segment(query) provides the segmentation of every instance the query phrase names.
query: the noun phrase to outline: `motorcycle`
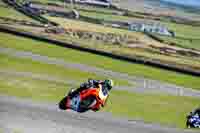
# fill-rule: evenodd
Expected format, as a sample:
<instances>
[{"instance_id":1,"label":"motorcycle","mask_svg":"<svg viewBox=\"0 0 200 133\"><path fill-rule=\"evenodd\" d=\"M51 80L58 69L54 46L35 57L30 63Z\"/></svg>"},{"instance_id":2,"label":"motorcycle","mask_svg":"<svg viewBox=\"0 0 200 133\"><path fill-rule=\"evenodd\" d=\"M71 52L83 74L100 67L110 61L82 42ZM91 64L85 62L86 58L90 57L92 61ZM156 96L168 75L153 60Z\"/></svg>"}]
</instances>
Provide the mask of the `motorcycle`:
<instances>
[{"instance_id":1,"label":"motorcycle","mask_svg":"<svg viewBox=\"0 0 200 133\"><path fill-rule=\"evenodd\" d=\"M190 113L187 117L186 123L186 127L189 128L200 128L200 116L198 114L194 114Z\"/></svg>"},{"instance_id":2,"label":"motorcycle","mask_svg":"<svg viewBox=\"0 0 200 133\"><path fill-rule=\"evenodd\" d=\"M86 89L78 93L72 97L70 97L70 94L74 92L73 91L72 89L59 103L59 108L62 110L68 110L68 109L81 113L85 112L89 110L96 111L98 111L100 107L100 104L102 107L105 103L108 97L109 93L109 91L103 87L99 87L101 88L92 88Z\"/></svg>"}]
</instances>

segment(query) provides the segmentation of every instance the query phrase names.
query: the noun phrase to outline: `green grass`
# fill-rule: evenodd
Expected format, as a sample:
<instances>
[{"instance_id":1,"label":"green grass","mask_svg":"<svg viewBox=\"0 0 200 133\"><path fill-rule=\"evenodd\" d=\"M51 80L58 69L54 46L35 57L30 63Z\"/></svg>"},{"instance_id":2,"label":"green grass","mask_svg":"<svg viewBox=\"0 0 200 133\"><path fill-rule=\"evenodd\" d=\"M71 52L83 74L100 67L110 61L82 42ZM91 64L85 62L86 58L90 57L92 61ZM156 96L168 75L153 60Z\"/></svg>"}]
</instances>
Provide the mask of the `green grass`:
<instances>
[{"instance_id":1,"label":"green grass","mask_svg":"<svg viewBox=\"0 0 200 133\"><path fill-rule=\"evenodd\" d=\"M54 38L54 39L69 43L73 43L74 45L78 45L83 47L95 49L110 52L115 54L127 56L132 58L136 56L139 57L143 57L146 59L160 60L164 63L169 63L174 65L178 65L179 67L186 66L189 68L191 67L192 68L197 69L195 68L200 68L200 60L199 60L196 58L191 57L187 56L181 56L177 54L174 56L172 56L161 54L159 50L152 49L152 50L147 49L133 48L128 48L126 44L122 42L123 43L119 45L111 44L110 43L94 39L91 39L79 38L76 36L73 37L69 35L51 35L41 32L37 31L43 29L39 29L37 30L34 28L22 26L18 26L17 29L17 31L21 31L21 30L25 31L30 32L30 31L37 35L38 34L42 35L49 38ZM129 37L129 40L134 42L135 41L142 44L143 45L146 43L150 43L153 45L159 46L161 47L165 47L165 44L157 43L155 45L155 41L153 42L151 42L152 40L149 41L147 37L146 39L145 36L140 36L138 40L134 37Z\"/></svg>"},{"instance_id":2,"label":"green grass","mask_svg":"<svg viewBox=\"0 0 200 133\"><path fill-rule=\"evenodd\" d=\"M176 36L179 37L185 38L186 39L173 38L169 38L167 37L164 39L170 42L173 42L178 44L177 46L183 47L186 48L194 48L198 49L200 48L198 44L199 44L200 36L199 38L200 32L200 27L183 24L179 24L171 22L163 21L158 21L146 19L142 19L135 17L130 17L117 15L113 15L114 10L107 10L109 9L102 10L102 8L97 8L92 9L91 7L86 7L78 5L76 5L76 7L81 15L97 19L101 20L114 21L121 21L119 20L128 21L132 21L136 20L145 21L149 22L160 23L164 25L169 29L175 32ZM67 27L71 27L72 26L76 29L86 29L84 30L90 29L94 29L94 30L99 32L100 31L105 32L110 31L108 32L112 31L111 29L103 30L97 27L92 26L88 26L81 24L82 25L78 25L75 21L70 24L70 20L67 22L62 22L63 20L59 19L56 19L49 17L51 19L58 22L61 22L61 24L62 25ZM141 40L147 40L144 42L148 42L150 40L142 39L138 39ZM112 32L120 32L116 30ZM127 32L127 34L130 34L130 32ZM134 32L131 34L135 34ZM144 16L143 16L144 18L146 17ZM83 9L85 10L80 10Z\"/></svg>"},{"instance_id":3,"label":"green grass","mask_svg":"<svg viewBox=\"0 0 200 133\"><path fill-rule=\"evenodd\" d=\"M159 23L163 24L169 29L175 32L176 37L174 38L165 36L161 37L170 42L174 42L178 44L177 46L179 47L190 48L200 49L200 44L199 46L200 38L200 27L196 27L188 25L172 23L173 22L159 22L154 21L154 23ZM67 28L70 28L78 30L82 30L96 32L100 32L104 33L109 31L111 33L116 33L132 35L135 39L136 38L144 43L148 44L153 43L151 44L157 43L155 44L159 43L153 40L152 40L141 33L141 34L131 31L126 30L122 30L104 27L97 25L84 22L69 20L64 21L64 20L60 18L48 17L46 18L48 18L59 23L63 26ZM80 11L81 14L85 16L88 16L92 18L103 20L110 20L114 21L119 20L130 20L134 21L134 19L137 20L145 21L145 19L129 18L129 17L113 15L97 13L95 12L90 12Z\"/></svg>"},{"instance_id":4,"label":"green grass","mask_svg":"<svg viewBox=\"0 0 200 133\"><path fill-rule=\"evenodd\" d=\"M194 26L183 24L178 24L173 22L163 21L157 21L153 20L145 19L146 16L142 16L145 18L143 19L135 17L130 17L118 15L113 15L114 10L110 10L110 12L109 13L106 9L106 13L105 11L97 10L96 12L92 10L89 8L85 8L85 10L81 10L81 8L76 8L78 9L80 14L84 16L86 16L92 18L103 20L112 21L132 21L137 20L151 22L164 24L166 26L170 29L174 31L175 31L176 35L180 37L191 38L189 39L199 38L200 32L200 27Z\"/></svg>"},{"instance_id":5,"label":"green grass","mask_svg":"<svg viewBox=\"0 0 200 133\"><path fill-rule=\"evenodd\" d=\"M62 58L63 59L67 61L76 62L83 64L85 64L102 68L107 69L118 72L126 73L130 75L141 76L147 78L163 81L170 83L176 84L178 85L200 90L200 78L188 75L178 73L170 71L159 69L143 65L131 63L123 61L118 60L114 60L110 58L93 54L92 54L85 52L75 51L77 50L68 49L60 47L46 43L29 39L25 38L22 38L7 34L0 33L0 46L7 47L12 47L16 49L28 51L32 51L33 53L37 53L42 55L46 55L50 57Z\"/></svg>"},{"instance_id":6,"label":"green grass","mask_svg":"<svg viewBox=\"0 0 200 133\"><path fill-rule=\"evenodd\" d=\"M164 23L167 27L175 32L175 37L160 36L159 37L164 40L168 43L176 43L177 45L177 46L186 48L190 48L191 50L191 48L198 49L199 51L200 47L200 44L199 46L200 40L200 25L199 27L195 26L180 24L170 23L170 22L168 23Z\"/></svg>"},{"instance_id":7,"label":"green grass","mask_svg":"<svg viewBox=\"0 0 200 133\"><path fill-rule=\"evenodd\" d=\"M61 4L61 0L32 0L34 1L44 3L57 3ZM62 3L63 5L63 2Z\"/></svg>"},{"instance_id":8,"label":"green grass","mask_svg":"<svg viewBox=\"0 0 200 133\"><path fill-rule=\"evenodd\" d=\"M148 122L157 122L163 124L174 125L178 127L184 128L185 126L185 118L186 114L190 112L193 109L199 106L199 99L192 98L188 97L181 97L165 95L151 95L141 94L131 93L123 91L112 91L110 99L111 97L112 104L108 100L108 105L105 110L111 112L116 115L124 116L128 116L129 118L133 118L141 120L143 120L143 119Z\"/></svg>"},{"instance_id":9,"label":"green grass","mask_svg":"<svg viewBox=\"0 0 200 133\"><path fill-rule=\"evenodd\" d=\"M157 36L163 40L165 40L163 41L167 43L171 44L169 43L173 44L172 43L176 45L177 46L190 49L195 49L200 50L200 44L199 46L200 42L200 38L198 39L182 39L175 37L171 37L156 35Z\"/></svg>"},{"instance_id":10,"label":"green grass","mask_svg":"<svg viewBox=\"0 0 200 133\"><path fill-rule=\"evenodd\" d=\"M134 18L123 16L118 15L106 14L96 12L84 11L79 11L80 15L96 19L104 20L111 21L121 21L119 20L123 21L121 20L126 21L134 20Z\"/></svg>"},{"instance_id":11,"label":"green grass","mask_svg":"<svg viewBox=\"0 0 200 133\"><path fill-rule=\"evenodd\" d=\"M101 25L89 23L87 22L74 20L70 19L66 19L57 17L53 17L45 15L44 17L46 17L46 18L56 22L60 24L64 27L67 28L80 30L87 31L100 32L107 33L111 33L126 34L139 37L141 36L145 36L144 34L136 32L129 31L121 29L106 27Z\"/></svg>"},{"instance_id":12,"label":"green grass","mask_svg":"<svg viewBox=\"0 0 200 133\"><path fill-rule=\"evenodd\" d=\"M107 8L104 8L92 6L87 6L79 4L74 4L74 8L78 10L82 10L93 11L99 12L112 14L115 10ZM44 4L51 3L56 4L61 6L65 5L63 4L63 0L34 0L32 1L39 2L40 2ZM70 9L71 8L71 4L67 3L66 2L65 8L66 6L66 10Z\"/></svg>"},{"instance_id":13,"label":"green grass","mask_svg":"<svg viewBox=\"0 0 200 133\"><path fill-rule=\"evenodd\" d=\"M164 23L167 27L175 32L176 36L181 37L188 39L200 39L200 26L198 27L199 26L194 26L182 24L170 23L169 21L168 23Z\"/></svg>"},{"instance_id":14,"label":"green grass","mask_svg":"<svg viewBox=\"0 0 200 133\"><path fill-rule=\"evenodd\" d=\"M119 36L120 35L125 35L130 37L128 38L133 38L130 40L140 43L149 45L152 44L161 45L161 43L151 38L143 33L140 32L130 31L123 29L108 27L102 25L89 23L87 22L75 20L70 19L58 18L60 17L43 16L50 20L58 23L62 26L67 29L72 29L74 31L79 31L92 32L106 34L115 34Z\"/></svg>"},{"instance_id":15,"label":"green grass","mask_svg":"<svg viewBox=\"0 0 200 133\"><path fill-rule=\"evenodd\" d=\"M0 17L4 17L9 18L20 20L28 21L37 22L32 19L20 13L13 9L14 8L8 7L0 6Z\"/></svg>"},{"instance_id":16,"label":"green grass","mask_svg":"<svg viewBox=\"0 0 200 133\"><path fill-rule=\"evenodd\" d=\"M130 17L117 15L113 15L114 10L107 9L103 8L94 8L94 9L90 7L86 7L78 5L74 6L78 9L81 15L97 19L112 21L132 21L137 20L151 22L164 24L166 26L171 30L175 31L176 35L180 37L191 38L189 39L199 38L200 32L200 27L192 26L191 25L179 24L172 22L168 22L167 20L161 21L157 21L153 20L145 19L146 16L142 16L145 18L143 19L136 17ZM38 1L53 2L50 0L40 0ZM64 4L59 1L56 2L61 4ZM139 14L132 12L136 15L140 15ZM80 10L83 9L85 10ZM68 4L67 6L69 6Z\"/></svg>"},{"instance_id":17,"label":"green grass","mask_svg":"<svg viewBox=\"0 0 200 133\"><path fill-rule=\"evenodd\" d=\"M25 59L17 58L2 54L0 54L0 67L1 69L19 71L26 72L30 72L38 74L42 74L47 75L51 77L57 77L66 80L66 83L68 79L77 81L77 82L76 86L85 81L89 78L98 79L105 79L110 77L106 77L99 75L97 75L91 72L86 72L79 70L71 68L65 68L62 66L50 64L45 64L40 62L29 60L31 59ZM122 80L116 79L118 78L113 78L113 79L116 83L116 85L120 86L127 86L131 85L127 82L129 81Z\"/></svg>"},{"instance_id":18,"label":"green grass","mask_svg":"<svg viewBox=\"0 0 200 133\"><path fill-rule=\"evenodd\" d=\"M171 30L173 30L175 32L176 36L181 37L187 38L190 39L200 39L200 27L188 25L183 24L179 24L170 22L162 22L150 20L141 19L130 17L115 15L105 14L93 12L88 12L80 11L80 13L81 15L97 19L111 21L121 21L119 20L128 21L132 21L137 20L151 22L153 21L155 23L161 23L163 24Z\"/></svg>"},{"instance_id":19,"label":"green grass","mask_svg":"<svg viewBox=\"0 0 200 133\"><path fill-rule=\"evenodd\" d=\"M48 82L50 81L32 79L27 77L23 77L7 76L4 75L4 76L0 78L0 93L2 94L6 94L8 95L21 97L25 98L29 98L40 101L44 100L47 101L57 101L57 100L62 98L67 91L68 91L71 86L66 83L67 84L62 84L55 82Z\"/></svg>"},{"instance_id":20,"label":"green grass","mask_svg":"<svg viewBox=\"0 0 200 133\"><path fill-rule=\"evenodd\" d=\"M200 68L200 60L198 60L197 56L196 58L187 56L181 56L178 54L173 55L175 56L171 56L162 54L161 55L159 50L154 50L154 49L151 51L146 49L132 48L126 47L126 44L118 45L110 44L106 42L98 41L94 39L87 39L75 37L73 37L66 35L61 35L57 36L54 36L54 39L64 41L62 42L66 42L78 45L83 47L95 49L113 53L114 54L123 55L132 58L136 56L139 57L143 57L146 59L159 60L163 62L163 63L167 63L169 62L174 65L181 67L184 65L188 67L189 68L193 68L195 69ZM165 45L160 46L163 47L165 47ZM180 45L177 46L181 47Z\"/></svg>"},{"instance_id":21,"label":"green grass","mask_svg":"<svg viewBox=\"0 0 200 133\"><path fill-rule=\"evenodd\" d=\"M187 97L168 96L162 95L151 95L132 93L127 92L123 91L116 91L112 90L109 98L107 106L102 110L104 111L113 113L115 115L125 117L129 117L129 119L136 119L143 120L147 122L152 122L171 125L176 126L180 128L184 128L185 124L184 123L186 114L199 105L199 99ZM7 76L5 75L0 77L0 93L3 94L16 96L24 98L30 98L34 100L42 102L43 101L52 101L58 103L67 91L70 85L66 84L62 84L50 82L43 80L37 80L29 78L18 77L12 76ZM111 102L109 102L112 101L112 105Z\"/></svg>"},{"instance_id":22,"label":"green grass","mask_svg":"<svg viewBox=\"0 0 200 133\"><path fill-rule=\"evenodd\" d=\"M171 22L167 22L161 21L163 22L158 21L142 19L137 18L133 17L129 17L123 16L118 15L106 14L95 12L80 11L80 13L81 15L97 19L111 21L121 21L119 20L128 21L132 21L137 20L150 22L159 23L163 24L171 30L173 30L176 34L176 36L185 38L190 39L200 39L200 27L194 26L183 24L179 24ZM195 45L195 40L194 43ZM184 41L183 39L182 41ZM145 16L144 17L145 19Z\"/></svg>"},{"instance_id":23,"label":"green grass","mask_svg":"<svg viewBox=\"0 0 200 133\"><path fill-rule=\"evenodd\" d=\"M199 84L200 86L200 79L199 77L195 77L165 70L158 69L151 67L127 62L118 60L113 60L110 58L105 57L85 52L80 52L75 50L62 48L54 45L50 45L47 43L45 43L25 38L22 38L1 33L0 46L7 47L11 47L22 50L31 51L34 53L37 53L42 55L46 55L50 57L55 57L62 58L67 61L77 62L80 63L98 67L108 69L119 72L127 73L131 75L142 76L149 78L167 82L187 87L190 87L194 89L200 89ZM30 45L25 45L28 44Z\"/></svg>"}]
</instances>

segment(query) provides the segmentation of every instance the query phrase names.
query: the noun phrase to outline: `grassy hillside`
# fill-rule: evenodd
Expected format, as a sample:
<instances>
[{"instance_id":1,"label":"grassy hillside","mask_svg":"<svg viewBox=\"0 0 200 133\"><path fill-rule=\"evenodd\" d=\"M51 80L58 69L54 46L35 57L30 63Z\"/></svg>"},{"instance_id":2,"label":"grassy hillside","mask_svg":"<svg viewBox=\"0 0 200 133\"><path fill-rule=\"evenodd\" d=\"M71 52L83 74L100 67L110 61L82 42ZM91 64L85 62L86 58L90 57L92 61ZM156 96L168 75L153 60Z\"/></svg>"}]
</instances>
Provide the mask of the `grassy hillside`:
<instances>
[{"instance_id":1,"label":"grassy hillside","mask_svg":"<svg viewBox=\"0 0 200 133\"><path fill-rule=\"evenodd\" d=\"M200 27L194 26L183 24L179 24L171 22L155 21L147 19L141 19L132 17L120 16L118 15L106 14L95 12L80 11L80 13L81 15L97 19L111 21L127 21L131 22L138 21L138 20L142 22L145 21L145 22L149 22L160 23L164 25L169 29L175 32L176 36L188 39L200 39L199 34L200 36ZM145 16L143 17L145 18Z\"/></svg>"},{"instance_id":2,"label":"grassy hillside","mask_svg":"<svg viewBox=\"0 0 200 133\"><path fill-rule=\"evenodd\" d=\"M100 11L94 11L90 9L80 9L78 8L80 14L87 17L100 20L113 21L126 21L131 22L138 21L150 23L161 24L165 26L170 30L174 31L175 35L175 37L168 37L166 36L160 37L166 41L166 43L170 44L174 43L177 47L192 48L199 49L198 43L200 42L200 36L199 38L200 32L200 27L198 26L194 26L183 24L178 24L173 22L165 21L158 21L147 19L147 16L143 16L144 18L145 19L141 19L137 17L129 17L125 16L115 15L111 12L105 12L107 13ZM147 37L144 37L145 35L141 33L137 33L133 31L115 29L111 28L106 28L99 25L92 24L84 22L63 19L61 18L47 17L47 18L59 23L64 27L78 30L82 30L96 32L102 32L106 33L108 32L115 33L119 33L131 35L137 38L139 38L139 40L143 40L143 42L148 43L159 43L157 42L152 40ZM140 39L143 37L145 39Z\"/></svg>"},{"instance_id":3,"label":"grassy hillside","mask_svg":"<svg viewBox=\"0 0 200 133\"><path fill-rule=\"evenodd\" d=\"M192 49L200 50L200 44L199 46L200 42L200 38L194 39L190 39L174 37L169 37L165 36L155 35L156 36L163 40L164 42L169 44L174 45L185 48Z\"/></svg>"},{"instance_id":4,"label":"grassy hillside","mask_svg":"<svg viewBox=\"0 0 200 133\"><path fill-rule=\"evenodd\" d=\"M170 23L166 23L167 26L175 32L176 36L174 37L161 36L157 35L159 37L165 41L166 43L176 45L180 47L182 47L187 48L200 50L200 44L199 46L200 40L200 27L187 25L179 24Z\"/></svg>"}]
</instances>

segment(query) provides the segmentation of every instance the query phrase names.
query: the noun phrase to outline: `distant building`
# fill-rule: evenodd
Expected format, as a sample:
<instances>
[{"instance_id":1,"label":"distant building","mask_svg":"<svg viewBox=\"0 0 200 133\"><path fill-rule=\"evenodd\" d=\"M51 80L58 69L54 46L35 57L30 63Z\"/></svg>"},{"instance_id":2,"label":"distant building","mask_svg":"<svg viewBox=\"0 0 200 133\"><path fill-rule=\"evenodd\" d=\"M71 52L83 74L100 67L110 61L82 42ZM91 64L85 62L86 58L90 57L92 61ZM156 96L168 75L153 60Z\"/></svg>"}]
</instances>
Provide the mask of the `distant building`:
<instances>
[{"instance_id":1,"label":"distant building","mask_svg":"<svg viewBox=\"0 0 200 133\"><path fill-rule=\"evenodd\" d=\"M174 32L168 30L165 26L158 24L148 24L140 22L132 22L134 23L129 23L129 30L142 32L155 33L168 36L175 36Z\"/></svg>"},{"instance_id":2,"label":"distant building","mask_svg":"<svg viewBox=\"0 0 200 133\"><path fill-rule=\"evenodd\" d=\"M76 3L85 4L97 6L106 7L110 7L111 5L111 0L72 0Z\"/></svg>"}]
</instances>

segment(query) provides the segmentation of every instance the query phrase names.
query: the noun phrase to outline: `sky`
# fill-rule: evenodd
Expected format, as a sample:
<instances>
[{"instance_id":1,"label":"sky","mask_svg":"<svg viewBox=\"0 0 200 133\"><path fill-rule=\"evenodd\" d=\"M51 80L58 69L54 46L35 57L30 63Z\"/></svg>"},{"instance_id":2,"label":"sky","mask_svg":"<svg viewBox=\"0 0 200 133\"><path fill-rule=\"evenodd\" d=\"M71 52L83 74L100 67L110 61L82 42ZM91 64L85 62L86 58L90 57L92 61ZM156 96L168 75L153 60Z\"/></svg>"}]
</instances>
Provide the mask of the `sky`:
<instances>
[{"instance_id":1,"label":"sky","mask_svg":"<svg viewBox=\"0 0 200 133\"><path fill-rule=\"evenodd\" d=\"M163 0L161 1L166 1L175 3L180 4L192 6L196 6L200 7L200 0Z\"/></svg>"}]
</instances>

